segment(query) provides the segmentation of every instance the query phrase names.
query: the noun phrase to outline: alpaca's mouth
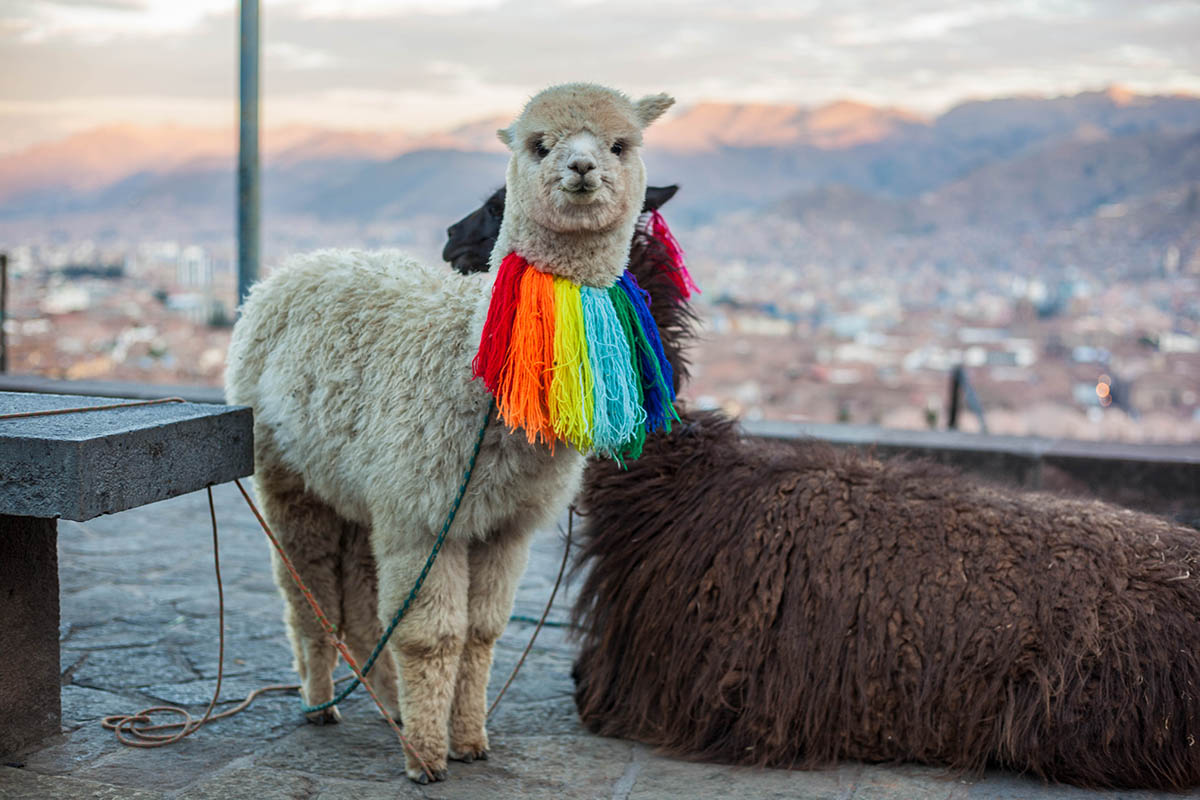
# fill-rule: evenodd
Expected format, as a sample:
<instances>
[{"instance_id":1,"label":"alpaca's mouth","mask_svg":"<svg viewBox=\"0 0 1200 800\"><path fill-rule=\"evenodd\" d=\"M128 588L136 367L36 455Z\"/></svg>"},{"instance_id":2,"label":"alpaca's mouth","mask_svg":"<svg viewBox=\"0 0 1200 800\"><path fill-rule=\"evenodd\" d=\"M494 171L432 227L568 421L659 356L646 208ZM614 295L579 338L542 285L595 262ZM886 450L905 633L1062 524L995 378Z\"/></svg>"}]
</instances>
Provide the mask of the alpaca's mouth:
<instances>
[{"instance_id":1,"label":"alpaca's mouth","mask_svg":"<svg viewBox=\"0 0 1200 800\"><path fill-rule=\"evenodd\" d=\"M485 249L476 245L466 245L451 251L449 247L443 249L443 260L449 263L456 270L465 274L475 272L486 272L489 268L489 261L490 249Z\"/></svg>"},{"instance_id":2,"label":"alpaca's mouth","mask_svg":"<svg viewBox=\"0 0 1200 800\"><path fill-rule=\"evenodd\" d=\"M559 188L570 197L580 199L592 197L606 182L596 171L590 171L585 174L570 173L562 176L559 182Z\"/></svg>"},{"instance_id":3,"label":"alpaca's mouth","mask_svg":"<svg viewBox=\"0 0 1200 800\"><path fill-rule=\"evenodd\" d=\"M577 233L583 231L597 233L608 229L617 223L624 210L624 204L608 181L597 179L594 184L585 180L573 181L563 178L545 186L545 193L539 197L541 213L536 215L536 221L551 230L562 233Z\"/></svg>"},{"instance_id":4,"label":"alpaca's mouth","mask_svg":"<svg viewBox=\"0 0 1200 800\"><path fill-rule=\"evenodd\" d=\"M559 187L568 203L575 206L592 205L599 201L600 194L599 190L603 184L598 183L594 186L588 186L585 182L581 182L578 186L570 186L564 183Z\"/></svg>"}]
</instances>

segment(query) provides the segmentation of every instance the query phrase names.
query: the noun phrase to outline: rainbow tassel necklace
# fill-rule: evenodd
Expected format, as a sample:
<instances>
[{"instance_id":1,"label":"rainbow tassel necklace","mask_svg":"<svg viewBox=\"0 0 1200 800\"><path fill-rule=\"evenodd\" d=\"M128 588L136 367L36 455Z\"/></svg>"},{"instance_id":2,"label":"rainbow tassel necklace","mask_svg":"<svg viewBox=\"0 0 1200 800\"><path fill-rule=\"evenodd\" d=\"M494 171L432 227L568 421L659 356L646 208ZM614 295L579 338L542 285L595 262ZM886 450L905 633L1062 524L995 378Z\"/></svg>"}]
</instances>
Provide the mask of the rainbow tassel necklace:
<instances>
[{"instance_id":1,"label":"rainbow tassel necklace","mask_svg":"<svg viewBox=\"0 0 1200 800\"><path fill-rule=\"evenodd\" d=\"M540 440L552 447L561 439L582 452L593 451L620 461L640 456L647 432L669 429L675 419L672 369L664 354L657 327L648 307L648 296L628 270L607 290L583 285L537 270L515 252L505 256L498 271L478 352L473 361L473 372L497 398L500 415L510 429L523 428L530 444ZM681 259L672 254L674 265L686 275Z\"/></svg>"}]
</instances>

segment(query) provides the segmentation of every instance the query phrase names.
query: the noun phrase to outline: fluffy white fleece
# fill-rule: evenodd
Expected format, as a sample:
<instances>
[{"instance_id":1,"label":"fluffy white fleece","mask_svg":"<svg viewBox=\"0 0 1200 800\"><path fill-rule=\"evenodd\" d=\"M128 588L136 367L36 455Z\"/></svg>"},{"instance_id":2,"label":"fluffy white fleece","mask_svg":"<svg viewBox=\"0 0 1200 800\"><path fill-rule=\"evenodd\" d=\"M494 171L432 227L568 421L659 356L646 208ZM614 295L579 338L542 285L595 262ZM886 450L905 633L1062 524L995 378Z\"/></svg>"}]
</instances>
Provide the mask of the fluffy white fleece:
<instances>
[{"instance_id":1,"label":"fluffy white fleece","mask_svg":"<svg viewBox=\"0 0 1200 800\"><path fill-rule=\"evenodd\" d=\"M296 257L252 289L233 332L225 380L229 402L252 406L255 414L256 489L268 521L360 662L409 591L452 504L491 399L480 381L472 381L470 362L477 350L495 273L462 275L443 266L425 266L399 253L326 250ZM403 717L407 736L436 780L446 776L446 757L470 760L487 756L484 704L493 644L506 624L533 530L555 518L577 490L584 458L570 447L529 444L522 430L511 433L493 417L451 534L426 584L369 679L391 710ZM622 272L645 189L639 132L669 107L671 99L661 94L634 102L616 91L587 84L567 84L537 94L501 137L514 150L507 177L509 202L494 260L516 249L536 266L589 284L608 285ZM312 706L332 699L335 653L276 558L276 579L287 602L287 621L305 701ZM427 777L419 762L406 753L406 773L422 783ZM312 717L337 721L336 708ZM373 560L360 554L367 538Z\"/></svg>"},{"instance_id":2,"label":"fluffy white fleece","mask_svg":"<svg viewBox=\"0 0 1200 800\"><path fill-rule=\"evenodd\" d=\"M393 249L373 252L326 250L300 256L251 290L229 352L228 383L229 401L254 407L257 436L269 440L283 465L304 477L306 487L347 519L424 542L440 530L456 494L491 398L480 381L472 380L470 362L476 350L490 294L491 274L459 275L439 266L426 266ZM485 537L502 521L520 514L535 526L552 519L573 494L583 460L577 451L560 446L553 457L545 446L529 446L522 432L512 434L499 423L489 429L451 535Z\"/></svg>"}]
</instances>

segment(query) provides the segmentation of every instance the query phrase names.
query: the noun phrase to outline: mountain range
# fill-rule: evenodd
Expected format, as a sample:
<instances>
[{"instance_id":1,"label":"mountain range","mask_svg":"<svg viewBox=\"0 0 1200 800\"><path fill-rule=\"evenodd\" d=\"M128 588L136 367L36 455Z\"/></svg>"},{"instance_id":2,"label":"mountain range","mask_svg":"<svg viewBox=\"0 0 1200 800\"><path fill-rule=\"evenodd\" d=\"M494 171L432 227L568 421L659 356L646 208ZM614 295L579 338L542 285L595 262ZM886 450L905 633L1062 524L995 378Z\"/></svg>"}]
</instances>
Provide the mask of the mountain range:
<instances>
[{"instance_id":1,"label":"mountain range","mask_svg":"<svg viewBox=\"0 0 1200 800\"><path fill-rule=\"evenodd\" d=\"M704 103L685 108L648 132L644 154L651 184L678 183L683 188L671 205L673 218L685 224L707 223L728 213L753 210L812 221L849 219L874 232L919 232L933 227L986 226L1013 232L1060 224L1094 214L1098 209L1200 181L1200 98L1186 95L1141 95L1117 87L1056 98L1019 97L965 102L935 117L846 101L815 108L765 104ZM496 117L425 135L294 126L266 130L263 143L263 194L266 219L292 216L332 224L368 224L429 216L449 222L470 210L503 180L506 157L493 132L506 122ZM96 129L0 157L0 221L50 222L69 229L72 219L114 215L116 228L130 209L152 209L162 216L233 219L235 137L232 130L121 125Z\"/></svg>"}]
</instances>

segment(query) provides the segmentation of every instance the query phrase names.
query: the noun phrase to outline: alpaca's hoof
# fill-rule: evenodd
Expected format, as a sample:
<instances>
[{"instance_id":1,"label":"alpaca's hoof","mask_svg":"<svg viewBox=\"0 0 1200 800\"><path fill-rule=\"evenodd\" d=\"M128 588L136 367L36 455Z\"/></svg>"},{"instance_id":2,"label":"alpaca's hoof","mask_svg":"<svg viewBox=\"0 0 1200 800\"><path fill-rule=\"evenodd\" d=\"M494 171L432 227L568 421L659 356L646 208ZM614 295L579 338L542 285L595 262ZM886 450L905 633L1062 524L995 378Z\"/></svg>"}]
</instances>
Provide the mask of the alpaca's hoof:
<instances>
[{"instance_id":1,"label":"alpaca's hoof","mask_svg":"<svg viewBox=\"0 0 1200 800\"><path fill-rule=\"evenodd\" d=\"M336 706L331 707L317 711L307 713L305 716L307 721L311 724L322 725L339 723L341 719L341 715Z\"/></svg>"},{"instance_id":2,"label":"alpaca's hoof","mask_svg":"<svg viewBox=\"0 0 1200 800\"><path fill-rule=\"evenodd\" d=\"M421 785L426 785L431 782L439 782L447 779L448 775L447 769L431 769L429 773L419 768L414 769L410 768L405 770L407 777L414 782Z\"/></svg>"},{"instance_id":3,"label":"alpaca's hoof","mask_svg":"<svg viewBox=\"0 0 1200 800\"><path fill-rule=\"evenodd\" d=\"M488 760L489 756L489 751L485 748L469 748L461 751L451 750L449 754L449 758L466 763L470 763L476 760Z\"/></svg>"}]
</instances>

